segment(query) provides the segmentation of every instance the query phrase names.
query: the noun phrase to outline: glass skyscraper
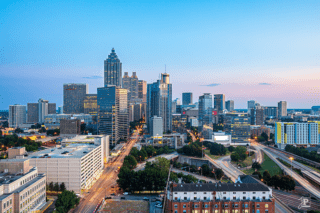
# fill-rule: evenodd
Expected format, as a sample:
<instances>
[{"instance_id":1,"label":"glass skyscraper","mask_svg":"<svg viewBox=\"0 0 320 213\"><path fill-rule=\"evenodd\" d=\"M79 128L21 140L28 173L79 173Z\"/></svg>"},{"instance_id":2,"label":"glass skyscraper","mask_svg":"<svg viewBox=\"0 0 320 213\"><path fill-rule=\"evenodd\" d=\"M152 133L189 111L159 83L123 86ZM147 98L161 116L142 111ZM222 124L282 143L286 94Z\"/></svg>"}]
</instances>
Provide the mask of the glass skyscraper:
<instances>
[{"instance_id":1,"label":"glass skyscraper","mask_svg":"<svg viewBox=\"0 0 320 213\"><path fill-rule=\"evenodd\" d=\"M154 116L161 117L163 121L163 132L172 131L172 85L169 81L169 74L165 73L161 73L161 79L156 82L147 85L147 119L148 129L150 133L150 119Z\"/></svg>"},{"instance_id":2,"label":"glass skyscraper","mask_svg":"<svg viewBox=\"0 0 320 213\"><path fill-rule=\"evenodd\" d=\"M233 100L229 100L225 102L226 110L227 108L228 112L230 112L234 111L234 101Z\"/></svg>"},{"instance_id":3,"label":"glass skyscraper","mask_svg":"<svg viewBox=\"0 0 320 213\"><path fill-rule=\"evenodd\" d=\"M104 86L113 86L122 87L122 64L118 58L117 53L116 55L115 51L113 47L112 50L108 57L104 62Z\"/></svg>"},{"instance_id":4,"label":"glass skyscraper","mask_svg":"<svg viewBox=\"0 0 320 213\"><path fill-rule=\"evenodd\" d=\"M219 113L223 112L223 111L225 108L225 95L223 94L215 94L214 97L214 107Z\"/></svg>"},{"instance_id":5,"label":"glass skyscraper","mask_svg":"<svg viewBox=\"0 0 320 213\"><path fill-rule=\"evenodd\" d=\"M111 86L107 87L98 88L97 91L98 119L98 129L100 134L110 135L110 142L114 145L121 139L128 139L129 133L129 110L128 103L127 90L119 88L115 86Z\"/></svg>"},{"instance_id":6,"label":"glass skyscraper","mask_svg":"<svg viewBox=\"0 0 320 213\"><path fill-rule=\"evenodd\" d=\"M185 92L187 93L182 93L182 105L188 105L193 104L193 94L190 92Z\"/></svg>"},{"instance_id":7,"label":"glass skyscraper","mask_svg":"<svg viewBox=\"0 0 320 213\"><path fill-rule=\"evenodd\" d=\"M200 96L199 99L199 114L198 118L199 122L199 132L202 132L202 134L205 139L209 139L211 137L210 133L212 133L212 95L209 93L204 93L204 95Z\"/></svg>"},{"instance_id":8,"label":"glass skyscraper","mask_svg":"<svg viewBox=\"0 0 320 213\"><path fill-rule=\"evenodd\" d=\"M138 78L135 71L132 75L131 78L128 74L128 72L125 72L123 77L122 80L122 88L123 88L128 90L128 97L130 102L136 102L139 96L138 95L139 90L138 85L139 85L138 80Z\"/></svg>"},{"instance_id":9,"label":"glass skyscraper","mask_svg":"<svg viewBox=\"0 0 320 213\"><path fill-rule=\"evenodd\" d=\"M17 128L18 127L22 124L25 124L26 122L26 106L17 104L13 105L10 105L9 108L9 127L13 127Z\"/></svg>"}]
</instances>

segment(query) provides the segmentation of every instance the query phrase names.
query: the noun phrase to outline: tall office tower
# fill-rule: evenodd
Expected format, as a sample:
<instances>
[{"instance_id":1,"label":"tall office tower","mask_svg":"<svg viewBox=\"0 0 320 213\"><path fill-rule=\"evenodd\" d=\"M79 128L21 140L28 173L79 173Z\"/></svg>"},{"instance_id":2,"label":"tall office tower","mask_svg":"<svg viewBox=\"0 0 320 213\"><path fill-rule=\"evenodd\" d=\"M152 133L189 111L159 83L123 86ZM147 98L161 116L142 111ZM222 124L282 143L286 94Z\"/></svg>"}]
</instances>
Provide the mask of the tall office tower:
<instances>
[{"instance_id":1,"label":"tall office tower","mask_svg":"<svg viewBox=\"0 0 320 213\"><path fill-rule=\"evenodd\" d=\"M209 93L204 93L204 95L200 96L199 99L199 113L198 117L199 123L199 131L202 132L203 135L205 139L209 139L211 137L212 129L212 95ZM210 130L211 128L211 132Z\"/></svg>"},{"instance_id":2,"label":"tall office tower","mask_svg":"<svg viewBox=\"0 0 320 213\"><path fill-rule=\"evenodd\" d=\"M255 107L256 101L255 100L251 100L247 102L247 105L248 113L252 112L251 111L251 109Z\"/></svg>"},{"instance_id":3,"label":"tall office tower","mask_svg":"<svg viewBox=\"0 0 320 213\"><path fill-rule=\"evenodd\" d=\"M43 122L44 124L44 116L48 115L48 101L46 100L44 100L40 98L38 101L39 107L38 106L39 112L38 110L39 115L38 113L38 120L39 118L38 123L42 124Z\"/></svg>"},{"instance_id":4,"label":"tall office tower","mask_svg":"<svg viewBox=\"0 0 320 213\"><path fill-rule=\"evenodd\" d=\"M158 81L147 85L147 111L146 109L147 116L147 120L148 130L150 133L151 129L150 124L150 119L156 115L158 117L162 117L163 123L163 131L167 132L168 131L172 131L172 85L169 81L169 74L165 73L161 73L161 80L156 80Z\"/></svg>"},{"instance_id":5,"label":"tall office tower","mask_svg":"<svg viewBox=\"0 0 320 213\"><path fill-rule=\"evenodd\" d=\"M143 80L139 80L138 83L138 98L143 100L141 101L145 103L146 102L147 90L147 82Z\"/></svg>"},{"instance_id":6,"label":"tall office tower","mask_svg":"<svg viewBox=\"0 0 320 213\"><path fill-rule=\"evenodd\" d=\"M48 114L56 114L56 103L48 103Z\"/></svg>"},{"instance_id":7,"label":"tall office tower","mask_svg":"<svg viewBox=\"0 0 320 213\"><path fill-rule=\"evenodd\" d=\"M63 106L59 106L58 109L58 114L63 114Z\"/></svg>"},{"instance_id":8,"label":"tall office tower","mask_svg":"<svg viewBox=\"0 0 320 213\"><path fill-rule=\"evenodd\" d=\"M251 125L264 125L264 109L262 107L258 106L256 107L252 109L251 110L251 114L250 112L251 118Z\"/></svg>"},{"instance_id":9,"label":"tall office tower","mask_svg":"<svg viewBox=\"0 0 320 213\"><path fill-rule=\"evenodd\" d=\"M127 89L119 88L115 86L111 86L107 87L98 88L97 91L98 121L99 134L110 135L110 142L114 145L121 139L127 139L129 135L129 109L127 93Z\"/></svg>"},{"instance_id":10,"label":"tall office tower","mask_svg":"<svg viewBox=\"0 0 320 213\"><path fill-rule=\"evenodd\" d=\"M136 102L138 98L138 78L135 71L130 78L128 75L128 72L125 72L123 77L122 80L122 88L129 90L128 91L128 98L130 102Z\"/></svg>"},{"instance_id":11,"label":"tall office tower","mask_svg":"<svg viewBox=\"0 0 320 213\"><path fill-rule=\"evenodd\" d=\"M278 102L278 117L280 118L284 116L287 116L287 102L285 101L282 101Z\"/></svg>"},{"instance_id":12,"label":"tall office tower","mask_svg":"<svg viewBox=\"0 0 320 213\"><path fill-rule=\"evenodd\" d=\"M39 119L39 104L37 103L27 103L27 122L30 123L38 123Z\"/></svg>"},{"instance_id":13,"label":"tall office tower","mask_svg":"<svg viewBox=\"0 0 320 213\"><path fill-rule=\"evenodd\" d=\"M84 101L84 113L92 115L92 119L94 125L95 123L96 125L98 112L97 101L97 94L86 94Z\"/></svg>"},{"instance_id":14,"label":"tall office tower","mask_svg":"<svg viewBox=\"0 0 320 213\"><path fill-rule=\"evenodd\" d=\"M17 104L13 105L10 105L9 108L9 127L13 127L16 128L20 126L21 124L25 124L26 122L26 106Z\"/></svg>"},{"instance_id":15,"label":"tall office tower","mask_svg":"<svg viewBox=\"0 0 320 213\"><path fill-rule=\"evenodd\" d=\"M218 112L219 113L223 112L223 111L225 108L225 95L223 94L215 94L214 97L214 107Z\"/></svg>"},{"instance_id":16,"label":"tall office tower","mask_svg":"<svg viewBox=\"0 0 320 213\"><path fill-rule=\"evenodd\" d=\"M175 114L176 112L177 107L177 103L174 99L174 101L172 101L172 113Z\"/></svg>"},{"instance_id":17,"label":"tall office tower","mask_svg":"<svg viewBox=\"0 0 320 213\"><path fill-rule=\"evenodd\" d=\"M193 104L193 94L190 92L185 92L187 93L182 93L182 105L188 105Z\"/></svg>"},{"instance_id":18,"label":"tall office tower","mask_svg":"<svg viewBox=\"0 0 320 213\"><path fill-rule=\"evenodd\" d=\"M160 117L155 116L151 118L150 131L151 136L155 139L161 139L163 136L163 121L161 117Z\"/></svg>"},{"instance_id":19,"label":"tall office tower","mask_svg":"<svg viewBox=\"0 0 320 213\"><path fill-rule=\"evenodd\" d=\"M227 108L228 112L230 112L234 111L234 100L229 100L225 102L226 110Z\"/></svg>"},{"instance_id":20,"label":"tall office tower","mask_svg":"<svg viewBox=\"0 0 320 213\"><path fill-rule=\"evenodd\" d=\"M264 107L264 114L266 118L277 118L278 116L278 108L276 107Z\"/></svg>"},{"instance_id":21,"label":"tall office tower","mask_svg":"<svg viewBox=\"0 0 320 213\"><path fill-rule=\"evenodd\" d=\"M77 84L69 83L71 84L64 84L63 87L63 110L64 114L77 114L84 113L84 100L86 96L87 93L88 95L88 85L86 84L81 83Z\"/></svg>"},{"instance_id":22,"label":"tall office tower","mask_svg":"<svg viewBox=\"0 0 320 213\"><path fill-rule=\"evenodd\" d=\"M115 51L113 47L112 50L108 57L104 62L104 85L105 87L109 86L113 86L122 87L122 64L118 58L117 53L116 55Z\"/></svg>"}]
</instances>

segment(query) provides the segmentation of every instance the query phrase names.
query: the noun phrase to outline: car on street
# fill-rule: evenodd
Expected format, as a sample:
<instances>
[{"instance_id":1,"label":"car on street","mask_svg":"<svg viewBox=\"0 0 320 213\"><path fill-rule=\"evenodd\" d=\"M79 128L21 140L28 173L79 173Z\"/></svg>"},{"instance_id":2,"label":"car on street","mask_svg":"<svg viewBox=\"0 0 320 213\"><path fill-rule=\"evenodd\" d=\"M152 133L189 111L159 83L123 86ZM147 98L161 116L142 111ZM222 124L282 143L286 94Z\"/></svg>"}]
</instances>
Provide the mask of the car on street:
<instances>
[{"instance_id":1,"label":"car on street","mask_svg":"<svg viewBox=\"0 0 320 213\"><path fill-rule=\"evenodd\" d=\"M160 204L156 204L158 205L155 205L155 207L160 208L164 207Z\"/></svg>"},{"instance_id":2,"label":"car on street","mask_svg":"<svg viewBox=\"0 0 320 213\"><path fill-rule=\"evenodd\" d=\"M123 195L128 195L129 193L128 192L124 192Z\"/></svg>"},{"instance_id":3,"label":"car on street","mask_svg":"<svg viewBox=\"0 0 320 213\"><path fill-rule=\"evenodd\" d=\"M116 194L114 193L110 194L113 196L116 196Z\"/></svg>"}]
</instances>

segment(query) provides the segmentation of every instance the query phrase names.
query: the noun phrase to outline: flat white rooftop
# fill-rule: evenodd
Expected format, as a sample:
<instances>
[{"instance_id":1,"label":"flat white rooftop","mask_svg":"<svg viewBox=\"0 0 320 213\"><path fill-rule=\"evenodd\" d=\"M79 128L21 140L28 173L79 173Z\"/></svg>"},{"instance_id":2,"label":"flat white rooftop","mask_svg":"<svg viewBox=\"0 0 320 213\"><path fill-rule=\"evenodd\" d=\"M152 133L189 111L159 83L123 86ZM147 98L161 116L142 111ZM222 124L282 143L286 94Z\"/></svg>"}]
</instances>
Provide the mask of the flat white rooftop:
<instances>
[{"instance_id":1,"label":"flat white rooftop","mask_svg":"<svg viewBox=\"0 0 320 213\"><path fill-rule=\"evenodd\" d=\"M40 151L30 154L29 154L28 158L81 158L94 149L98 147L98 145L90 144L86 144L80 143L82 144L69 144L68 146L64 147L54 148L50 148Z\"/></svg>"}]
</instances>

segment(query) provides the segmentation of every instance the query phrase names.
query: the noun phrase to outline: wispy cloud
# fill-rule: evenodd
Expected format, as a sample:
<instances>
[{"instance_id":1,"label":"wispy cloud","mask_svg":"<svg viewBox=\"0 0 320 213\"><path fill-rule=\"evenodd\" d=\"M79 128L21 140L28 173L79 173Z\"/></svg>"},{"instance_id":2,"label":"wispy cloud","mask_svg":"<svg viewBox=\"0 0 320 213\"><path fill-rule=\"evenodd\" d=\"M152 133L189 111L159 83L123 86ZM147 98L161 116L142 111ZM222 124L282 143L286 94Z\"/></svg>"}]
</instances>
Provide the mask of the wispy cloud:
<instances>
[{"instance_id":1,"label":"wispy cloud","mask_svg":"<svg viewBox=\"0 0 320 213\"><path fill-rule=\"evenodd\" d=\"M82 78L91 79L100 79L104 77L100 76L90 76L88 77L84 77Z\"/></svg>"},{"instance_id":2,"label":"wispy cloud","mask_svg":"<svg viewBox=\"0 0 320 213\"><path fill-rule=\"evenodd\" d=\"M202 85L199 86L206 86L210 87L219 86L221 84L216 83L212 83L214 84Z\"/></svg>"},{"instance_id":3,"label":"wispy cloud","mask_svg":"<svg viewBox=\"0 0 320 213\"><path fill-rule=\"evenodd\" d=\"M269 83L259 83L259 85L272 85Z\"/></svg>"}]
</instances>

